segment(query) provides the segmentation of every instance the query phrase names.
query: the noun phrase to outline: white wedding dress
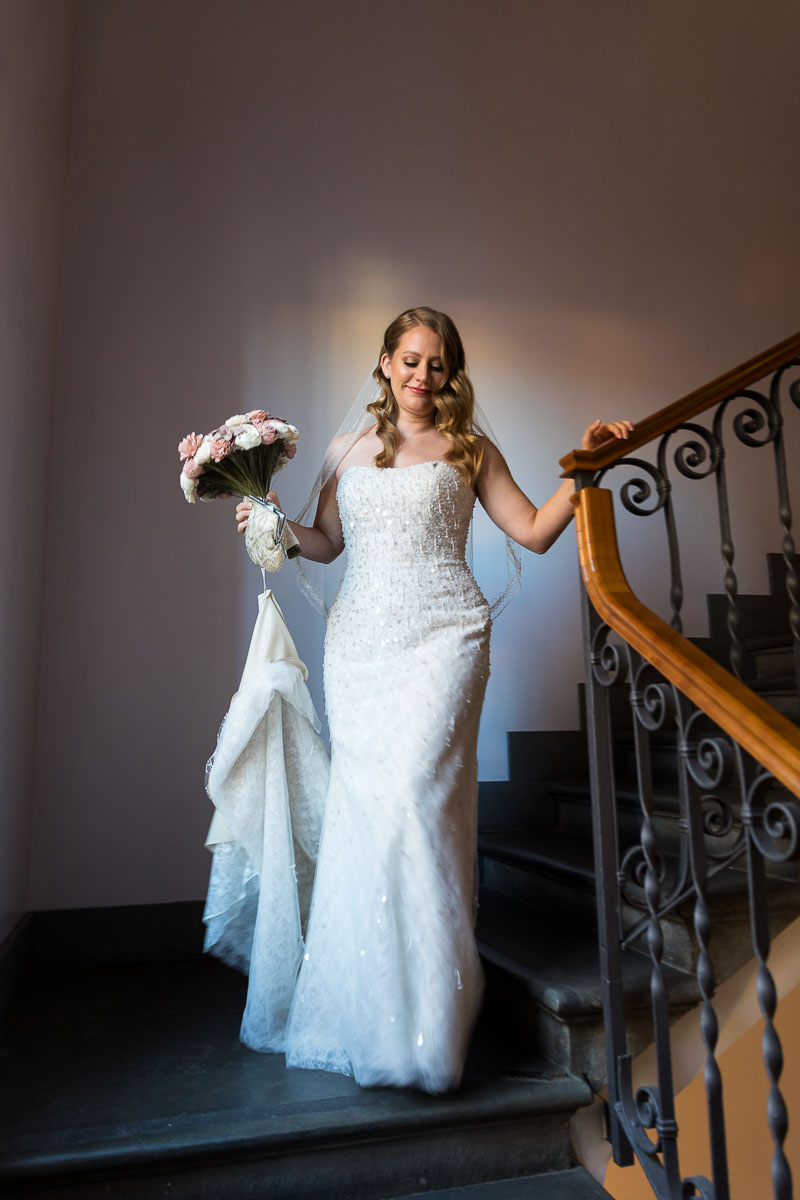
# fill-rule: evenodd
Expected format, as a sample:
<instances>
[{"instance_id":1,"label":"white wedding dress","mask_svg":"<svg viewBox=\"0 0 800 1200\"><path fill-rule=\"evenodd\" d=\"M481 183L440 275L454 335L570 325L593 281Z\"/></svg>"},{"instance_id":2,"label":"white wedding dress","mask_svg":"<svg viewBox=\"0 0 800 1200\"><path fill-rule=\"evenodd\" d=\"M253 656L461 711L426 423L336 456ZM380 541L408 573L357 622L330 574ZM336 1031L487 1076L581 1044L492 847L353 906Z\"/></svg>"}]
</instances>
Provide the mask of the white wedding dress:
<instances>
[{"instance_id":1,"label":"white wedding dress","mask_svg":"<svg viewBox=\"0 0 800 1200\"><path fill-rule=\"evenodd\" d=\"M331 774L305 951L290 1013L286 1039L287 1065L344 1071L363 1085L413 1085L435 1093L458 1085L482 989L482 973L474 941L477 774L476 741L489 664L489 609L464 558L475 495L455 467L441 461L401 468L351 467L341 475L337 496L348 556L346 573L329 617L326 640L325 690L331 737Z\"/></svg>"},{"instance_id":2,"label":"white wedding dress","mask_svg":"<svg viewBox=\"0 0 800 1200\"><path fill-rule=\"evenodd\" d=\"M364 1085L414 1086L436 1093L458 1086L482 991L482 973L474 939L477 787L476 741L489 664L490 610L467 565L465 551L475 495L455 467L442 461L400 468L354 465L343 472L337 494L347 552L347 570L328 619L325 657L325 691L331 738L330 777L306 937L306 890L298 877L290 928L290 954L282 946L275 906L288 903L245 870L240 849L223 846L211 878L217 927L206 948L252 973L241 1037L256 1049L285 1050L287 1065L345 1072ZM286 869L270 868L270 877L286 881L289 866L297 873L301 841L309 862L314 852L294 831L293 806L298 805L306 828L319 803L278 788L265 798L281 815L259 826L255 853L275 856L266 829L280 828ZM264 685L287 719L297 722L304 705L271 668ZM313 760L318 752L312 714L304 713L305 731L292 729L294 745L307 744ZM319 791L320 770L293 761L290 784L305 781Z\"/></svg>"}]
</instances>

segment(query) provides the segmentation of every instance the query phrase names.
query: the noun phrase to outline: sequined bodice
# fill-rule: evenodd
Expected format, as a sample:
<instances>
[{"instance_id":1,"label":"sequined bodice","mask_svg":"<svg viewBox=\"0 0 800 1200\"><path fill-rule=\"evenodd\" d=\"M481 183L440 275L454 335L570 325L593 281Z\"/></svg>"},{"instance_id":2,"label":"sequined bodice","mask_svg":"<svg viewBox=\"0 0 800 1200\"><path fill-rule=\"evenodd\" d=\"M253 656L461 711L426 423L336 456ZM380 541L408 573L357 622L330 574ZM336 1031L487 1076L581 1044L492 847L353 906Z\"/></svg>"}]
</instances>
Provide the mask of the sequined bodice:
<instances>
[{"instance_id":1,"label":"sequined bodice","mask_svg":"<svg viewBox=\"0 0 800 1200\"><path fill-rule=\"evenodd\" d=\"M370 565L387 564L410 571L429 570L433 559L440 565L464 565L466 543L475 497L456 468L446 462L430 461L403 468L384 470L370 466L356 466L348 469L340 480L337 494L349 565L360 571L370 570Z\"/></svg>"}]
</instances>

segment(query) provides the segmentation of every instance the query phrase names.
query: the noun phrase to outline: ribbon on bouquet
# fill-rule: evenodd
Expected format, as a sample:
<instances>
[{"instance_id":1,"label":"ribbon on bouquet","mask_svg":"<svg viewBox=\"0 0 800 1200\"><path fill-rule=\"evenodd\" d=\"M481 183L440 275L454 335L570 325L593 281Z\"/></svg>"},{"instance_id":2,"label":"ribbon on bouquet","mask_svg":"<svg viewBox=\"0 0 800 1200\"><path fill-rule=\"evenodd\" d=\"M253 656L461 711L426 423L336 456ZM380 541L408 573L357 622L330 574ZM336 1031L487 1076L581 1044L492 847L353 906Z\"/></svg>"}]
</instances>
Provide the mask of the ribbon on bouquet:
<instances>
[{"instance_id":1,"label":"ribbon on bouquet","mask_svg":"<svg viewBox=\"0 0 800 1200\"><path fill-rule=\"evenodd\" d=\"M285 514L272 502L263 497L248 495L253 504L245 533L246 548L252 561L266 571L275 572L281 569L286 558L291 558L299 554L299 542L286 522Z\"/></svg>"}]
</instances>

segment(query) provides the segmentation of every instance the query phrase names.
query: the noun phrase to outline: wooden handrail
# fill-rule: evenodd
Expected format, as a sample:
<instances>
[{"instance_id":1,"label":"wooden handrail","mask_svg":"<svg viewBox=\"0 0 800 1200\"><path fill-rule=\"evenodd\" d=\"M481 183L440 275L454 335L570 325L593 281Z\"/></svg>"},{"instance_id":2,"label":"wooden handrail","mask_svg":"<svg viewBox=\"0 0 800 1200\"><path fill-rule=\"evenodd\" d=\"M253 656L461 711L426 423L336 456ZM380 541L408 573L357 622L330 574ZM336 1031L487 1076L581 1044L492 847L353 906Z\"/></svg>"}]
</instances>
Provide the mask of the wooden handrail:
<instances>
[{"instance_id":1,"label":"wooden handrail","mask_svg":"<svg viewBox=\"0 0 800 1200\"><path fill-rule=\"evenodd\" d=\"M707 409L727 397L751 385L796 358L800 358L800 331L774 346L638 423L630 437L624 441L611 438L593 451L573 450L561 459L562 477L572 477L579 470L595 471L607 466Z\"/></svg>"},{"instance_id":2,"label":"wooden handrail","mask_svg":"<svg viewBox=\"0 0 800 1200\"><path fill-rule=\"evenodd\" d=\"M796 796L800 798L800 729L641 603L632 592L624 574L618 551L611 491L599 488L584 488L574 498L580 566L590 600L603 620L684 694Z\"/></svg>"}]
</instances>

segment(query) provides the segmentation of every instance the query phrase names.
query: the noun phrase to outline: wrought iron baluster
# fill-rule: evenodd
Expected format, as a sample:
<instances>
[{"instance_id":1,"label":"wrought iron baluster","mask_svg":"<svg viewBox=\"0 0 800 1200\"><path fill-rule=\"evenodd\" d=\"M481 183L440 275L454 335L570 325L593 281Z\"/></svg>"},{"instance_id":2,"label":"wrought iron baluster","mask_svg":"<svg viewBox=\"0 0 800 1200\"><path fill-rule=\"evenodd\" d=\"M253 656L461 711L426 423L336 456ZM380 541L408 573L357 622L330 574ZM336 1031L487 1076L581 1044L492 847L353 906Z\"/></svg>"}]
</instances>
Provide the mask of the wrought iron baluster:
<instances>
[{"instance_id":1,"label":"wrought iron baluster","mask_svg":"<svg viewBox=\"0 0 800 1200\"><path fill-rule=\"evenodd\" d=\"M670 597L672 608L671 625L681 633L683 629L680 613L683 600L683 592L677 532L671 495L672 489L668 469L668 448L674 435L687 432L694 436L676 447L674 453L674 463L679 472L687 479L697 480L705 478L716 471L719 463L719 444L710 432L702 426L687 422L670 431L660 439L657 456L658 469L663 481L663 487L666 493L664 507L670 562L670 576L671 582Z\"/></svg>"},{"instance_id":2,"label":"wrought iron baluster","mask_svg":"<svg viewBox=\"0 0 800 1200\"><path fill-rule=\"evenodd\" d=\"M795 542L792 533L792 513L787 473L783 432L783 418L780 405L781 385L788 369L800 366L800 361L795 361L776 371L771 383L770 394L779 425L774 440L774 448L780 519L783 532L781 551L785 567L786 588L790 603L789 622L793 642L796 685L800 688L800 582L797 571ZM790 397L796 406L800 408L800 380L794 380L790 387Z\"/></svg>"},{"instance_id":3,"label":"wrought iron baluster","mask_svg":"<svg viewBox=\"0 0 800 1200\"><path fill-rule=\"evenodd\" d=\"M724 587L727 600L726 622L729 636L729 658L732 671L738 678L742 678L744 662L744 652L741 640L738 607L738 588L737 579L733 566L735 552L731 532L725 462L725 452L721 437L721 419L727 404L727 400L717 410L714 421L714 432L720 447L720 459L716 473L717 499L721 540L720 548L725 568L724 575Z\"/></svg>"},{"instance_id":4,"label":"wrought iron baluster","mask_svg":"<svg viewBox=\"0 0 800 1200\"><path fill-rule=\"evenodd\" d=\"M649 731L662 728L675 716L670 690L662 682L643 686L643 676L649 669L638 654L628 648L631 681L630 700L634 718L634 742L637 781L642 817L640 843L645 865L643 882L649 915L647 940L651 961L650 987L654 1038L656 1050L658 1089L650 1115L658 1134L657 1144L663 1166L664 1181L670 1190L678 1189L680 1182L677 1142L678 1129L674 1106L674 1086L670 1040L669 999L662 959L664 945L663 932L658 914L662 879L664 872L653 821L653 791Z\"/></svg>"},{"instance_id":5,"label":"wrought iron baluster","mask_svg":"<svg viewBox=\"0 0 800 1200\"><path fill-rule=\"evenodd\" d=\"M783 1067L783 1052L774 1022L777 1005L777 993L774 980L767 963L770 944L765 859L777 862L796 860L800 857L800 806L795 799L769 799L765 794L773 781L766 772L761 771L747 787L747 781L755 772L737 746L740 776L746 789L742 817L747 834L747 862L752 940L758 964L757 995L764 1022L762 1045L763 1060L770 1083L767 1120L774 1147L771 1172L774 1200L791 1200L793 1193L791 1171L783 1148L788 1126L786 1106L779 1085Z\"/></svg>"},{"instance_id":6,"label":"wrought iron baluster","mask_svg":"<svg viewBox=\"0 0 800 1200\"><path fill-rule=\"evenodd\" d=\"M752 389L745 389L726 399L716 409L713 425L713 433L719 445L720 459L716 473L718 506L721 540L721 552L725 566L724 585L728 602L727 624L730 641L729 649L731 669L738 678L743 678L745 654L740 631L737 578L733 566L735 552L731 526L724 447L722 433L723 419L729 406L735 401L746 400L758 406L748 408L736 415L733 422L734 433L738 440L750 448L759 448L774 441L778 428L777 416L770 398ZM766 429L766 435L757 437Z\"/></svg>"},{"instance_id":7,"label":"wrought iron baluster","mask_svg":"<svg viewBox=\"0 0 800 1200\"><path fill-rule=\"evenodd\" d=\"M584 640L588 742L592 800L593 843L598 911L598 931L609 1093L609 1137L615 1162L622 1167L633 1163L633 1152L620 1118L619 1105L618 1062L627 1055L623 1001L620 914L617 895L617 868L618 848L616 803L612 762L610 707L607 689L598 679L609 669L616 675L617 662L603 661L602 641L606 628L583 590L581 594Z\"/></svg>"},{"instance_id":8,"label":"wrought iron baluster","mask_svg":"<svg viewBox=\"0 0 800 1200\"><path fill-rule=\"evenodd\" d=\"M581 587L581 602L584 643L584 667L586 683L586 711L592 806L593 847L598 915L598 936L609 1093L608 1134L615 1162L622 1166L631 1165L635 1158L620 1116L618 1063L627 1057L622 979L621 936L621 915L617 900L617 869L618 847L616 803L612 759L610 704L606 685L617 675L618 661L613 655L604 658L604 640L607 629L591 603L585 590ZM591 476L578 474L576 488L591 485Z\"/></svg>"},{"instance_id":9,"label":"wrought iron baluster","mask_svg":"<svg viewBox=\"0 0 800 1200\"><path fill-rule=\"evenodd\" d=\"M679 750L681 806L687 817L692 879L695 897L694 928L698 946L697 978L702 998L700 1025L706 1056L704 1074L708 1119L709 1139L715 1200L729 1200L730 1193L724 1115L722 1077L716 1057L719 1030L717 1017L712 1002L715 991L715 979L710 953L711 921L708 903L708 867L706 858L701 790L716 788L726 778L731 758L729 746L721 736L695 740L692 727L705 719L676 688L675 698L681 737Z\"/></svg>"}]
</instances>

